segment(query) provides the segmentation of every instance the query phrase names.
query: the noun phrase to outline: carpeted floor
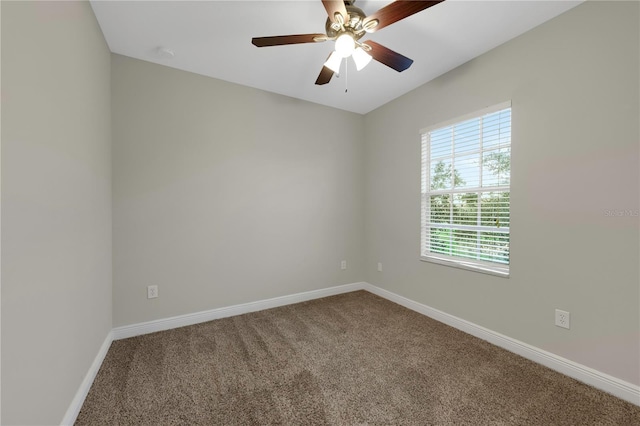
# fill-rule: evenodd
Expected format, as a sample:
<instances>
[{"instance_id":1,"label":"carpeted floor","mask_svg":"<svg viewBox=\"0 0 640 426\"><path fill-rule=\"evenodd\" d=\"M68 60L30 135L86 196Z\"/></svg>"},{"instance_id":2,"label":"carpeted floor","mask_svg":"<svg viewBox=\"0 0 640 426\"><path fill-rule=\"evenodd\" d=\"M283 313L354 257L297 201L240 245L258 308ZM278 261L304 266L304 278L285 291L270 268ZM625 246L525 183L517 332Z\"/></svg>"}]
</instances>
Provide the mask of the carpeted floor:
<instances>
[{"instance_id":1,"label":"carpeted floor","mask_svg":"<svg viewBox=\"0 0 640 426\"><path fill-rule=\"evenodd\" d=\"M640 425L640 408L602 392L457 330L364 291L350 293L113 342L80 413L75 425L311 425L315 424L352 425Z\"/></svg>"}]
</instances>

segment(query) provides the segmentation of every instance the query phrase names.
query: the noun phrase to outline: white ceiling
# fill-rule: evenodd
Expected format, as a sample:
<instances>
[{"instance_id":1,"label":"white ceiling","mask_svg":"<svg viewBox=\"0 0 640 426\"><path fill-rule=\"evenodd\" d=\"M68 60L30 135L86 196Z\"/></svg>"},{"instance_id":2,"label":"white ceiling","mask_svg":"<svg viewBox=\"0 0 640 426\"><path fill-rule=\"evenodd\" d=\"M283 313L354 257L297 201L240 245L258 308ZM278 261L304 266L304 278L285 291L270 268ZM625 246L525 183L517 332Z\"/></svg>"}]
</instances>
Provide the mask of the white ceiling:
<instances>
[{"instance_id":1,"label":"white ceiling","mask_svg":"<svg viewBox=\"0 0 640 426\"><path fill-rule=\"evenodd\" d=\"M339 78L334 77L329 84L319 86L314 83L334 43L328 42L257 48L251 44L251 37L312 33L323 33L327 14L320 0L274 1L95 1L90 2L111 51L115 53L353 112L364 114L556 16L577 5L583 1L466 0L448 0L364 37L361 41L371 39L414 60L413 65L406 71L399 73L374 60L363 70L357 72L350 58L348 75L343 71ZM369 15L391 1L357 0L355 5ZM176 55L172 58L165 58L158 54L158 47L170 48Z\"/></svg>"}]
</instances>

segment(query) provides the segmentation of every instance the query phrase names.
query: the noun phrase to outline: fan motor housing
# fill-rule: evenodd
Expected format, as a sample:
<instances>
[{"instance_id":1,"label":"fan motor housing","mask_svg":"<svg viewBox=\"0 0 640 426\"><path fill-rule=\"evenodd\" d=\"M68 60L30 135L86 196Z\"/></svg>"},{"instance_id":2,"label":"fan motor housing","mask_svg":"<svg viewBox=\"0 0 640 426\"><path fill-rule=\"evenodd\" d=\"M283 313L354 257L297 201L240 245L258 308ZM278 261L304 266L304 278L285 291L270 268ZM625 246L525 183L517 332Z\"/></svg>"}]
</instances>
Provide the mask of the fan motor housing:
<instances>
[{"instance_id":1,"label":"fan motor housing","mask_svg":"<svg viewBox=\"0 0 640 426\"><path fill-rule=\"evenodd\" d=\"M364 12L361 9L349 4L345 4L348 16L344 23L344 29L352 35L355 40L360 39L365 34L365 30L363 29L362 24L366 16ZM325 25L327 36L331 38L336 37L343 31L334 29L332 20L328 18Z\"/></svg>"}]
</instances>

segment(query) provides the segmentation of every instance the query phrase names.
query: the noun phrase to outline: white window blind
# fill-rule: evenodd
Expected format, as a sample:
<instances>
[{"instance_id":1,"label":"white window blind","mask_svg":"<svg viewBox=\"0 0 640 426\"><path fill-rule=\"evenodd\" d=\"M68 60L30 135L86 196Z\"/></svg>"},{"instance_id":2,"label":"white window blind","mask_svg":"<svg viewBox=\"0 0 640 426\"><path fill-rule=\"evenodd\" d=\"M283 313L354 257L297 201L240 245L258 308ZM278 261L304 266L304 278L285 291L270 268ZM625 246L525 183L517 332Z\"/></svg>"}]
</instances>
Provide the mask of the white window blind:
<instances>
[{"instance_id":1,"label":"white window blind","mask_svg":"<svg viewBox=\"0 0 640 426\"><path fill-rule=\"evenodd\" d=\"M421 259L428 261L505 276L509 274L511 129L511 103L504 103L452 121L421 130L422 142Z\"/></svg>"}]
</instances>

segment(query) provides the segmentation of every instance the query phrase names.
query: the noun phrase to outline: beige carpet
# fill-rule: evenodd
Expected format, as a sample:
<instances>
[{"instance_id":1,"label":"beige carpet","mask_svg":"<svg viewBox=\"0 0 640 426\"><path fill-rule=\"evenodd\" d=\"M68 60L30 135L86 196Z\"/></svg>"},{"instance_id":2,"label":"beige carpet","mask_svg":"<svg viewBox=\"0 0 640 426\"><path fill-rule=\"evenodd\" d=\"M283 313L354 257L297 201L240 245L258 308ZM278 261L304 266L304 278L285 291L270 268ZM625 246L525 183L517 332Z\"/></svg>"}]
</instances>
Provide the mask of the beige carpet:
<instances>
[{"instance_id":1,"label":"beige carpet","mask_svg":"<svg viewBox=\"0 0 640 426\"><path fill-rule=\"evenodd\" d=\"M364 291L351 293L113 342L77 420L76 425L305 425L320 424L343 425L484 425L640 425L640 408L602 392L457 330Z\"/></svg>"}]
</instances>

